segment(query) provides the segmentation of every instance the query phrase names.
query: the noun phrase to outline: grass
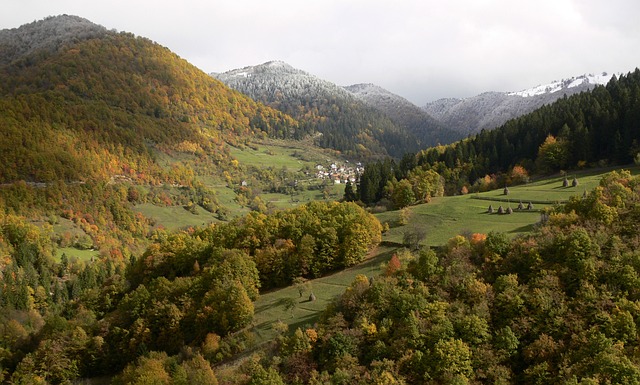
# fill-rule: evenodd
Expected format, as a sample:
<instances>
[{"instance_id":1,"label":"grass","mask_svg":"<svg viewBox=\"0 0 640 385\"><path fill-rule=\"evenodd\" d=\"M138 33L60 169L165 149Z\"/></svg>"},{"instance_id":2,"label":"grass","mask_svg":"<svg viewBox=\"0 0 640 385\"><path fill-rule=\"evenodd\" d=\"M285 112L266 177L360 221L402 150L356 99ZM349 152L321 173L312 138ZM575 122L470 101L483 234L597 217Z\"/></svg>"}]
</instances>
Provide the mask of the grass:
<instances>
[{"instance_id":1,"label":"grass","mask_svg":"<svg viewBox=\"0 0 640 385\"><path fill-rule=\"evenodd\" d=\"M134 210L140 212L145 216L153 219L167 229L173 231L185 228L191 226L200 226L218 221L214 214L208 212L200 207L196 208L198 215L193 214L186 210L181 206L170 206L164 207L160 206L156 206L150 203L135 205Z\"/></svg>"},{"instance_id":2,"label":"grass","mask_svg":"<svg viewBox=\"0 0 640 385\"><path fill-rule=\"evenodd\" d=\"M261 343L273 339L276 335L273 325L278 321L288 324L290 332L299 327L312 327L318 320L322 311L327 307L335 297L343 293L346 288L350 285L359 273L369 277L378 275L381 271L381 267L387 264L395 248L381 247L374 250L371 257L361 264L334 274L310 281L312 290L305 292L301 298L296 288L292 286L262 294L254 304L255 308L254 326L252 330L257 335L257 342ZM298 302L297 307L292 310L285 310L283 303L284 298L295 298ZM308 300L311 291L315 294L316 300L312 302Z\"/></svg>"},{"instance_id":3,"label":"grass","mask_svg":"<svg viewBox=\"0 0 640 385\"><path fill-rule=\"evenodd\" d=\"M470 232L477 232L486 233L490 231L504 232L513 235L531 231L535 223L539 220L540 216L539 212L515 212L510 215L486 214L488 202L465 196L458 197L446 197L433 199L430 203L416 206L409 208L409 220L407 225L392 228L383 235L383 241L401 244L405 233L415 231L423 233L426 237L422 244L433 246L438 246L446 243L448 239L458 234ZM395 211L396 218L399 215ZM497 209L497 204L493 207Z\"/></svg>"},{"instance_id":4,"label":"grass","mask_svg":"<svg viewBox=\"0 0 640 385\"><path fill-rule=\"evenodd\" d=\"M64 253L70 259L74 258L80 261L86 262L100 255L100 251L92 249L83 250L71 247L61 247L57 249L55 258L58 263Z\"/></svg>"},{"instance_id":5,"label":"grass","mask_svg":"<svg viewBox=\"0 0 640 385\"><path fill-rule=\"evenodd\" d=\"M265 141L252 143L248 146L242 148L234 147L230 147L230 154L242 164L264 168L271 167L278 169L285 167L291 171L300 170L307 166L313 169L317 163L325 164L329 159L334 157L321 149L298 141L266 140Z\"/></svg>"},{"instance_id":6,"label":"grass","mask_svg":"<svg viewBox=\"0 0 640 385\"><path fill-rule=\"evenodd\" d=\"M509 187L509 195L504 195L502 188L482 193L459 196L434 198L430 203L409 207L409 222L403 226L397 226L400 214L398 210L375 214L380 221L389 223L391 229L383 235L383 241L401 244L405 233L410 232L418 232L425 235L422 244L430 246L444 245L452 236L464 233L487 233L491 231L502 232L510 236L514 236L530 232L541 218L538 210L568 200L571 195L581 196L585 191L589 191L597 186L604 173L611 170L592 170L568 175L569 187L563 187L563 176L550 177L522 185ZM487 210L490 204L496 211L501 204L504 209L511 207L515 211L510 215L488 214ZM532 212L515 210L521 200L525 206L532 201L536 210ZM571 182L576 174L579 185L571 188ZM633 167L631 173L637 173L639 168Z\"/></svg>"},{"instance_id":7,"label":"grass","mask_svg":"<svg viewBox=\"0 0 640 385\"><path fill-rule=\"evenodd\" d=\"M289 195L277 193L264 193L259 196L266 202L271 202L276 208L283 209L291 208L313 201L325 200L323 194L323 190L313 189L306 190L303 190L291 196ZM329 186L329 200L340 200L344 194L344 184L333 184Z\"/></svg>"}]
</instances>

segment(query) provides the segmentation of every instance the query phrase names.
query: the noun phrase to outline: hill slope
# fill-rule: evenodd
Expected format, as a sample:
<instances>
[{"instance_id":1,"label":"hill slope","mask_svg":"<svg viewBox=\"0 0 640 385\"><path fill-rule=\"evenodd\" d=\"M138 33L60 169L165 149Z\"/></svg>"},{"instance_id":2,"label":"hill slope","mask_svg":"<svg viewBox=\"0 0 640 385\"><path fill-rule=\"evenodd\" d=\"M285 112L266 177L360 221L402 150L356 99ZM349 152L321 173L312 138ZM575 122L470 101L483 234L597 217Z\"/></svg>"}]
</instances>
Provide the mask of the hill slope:
<instances>
[{"instance_id":1,"label":"hill slope","mask_svg":"<svg viewBox=\"0 0 640 385\"><path fill-rule=\"evenodd\" d=\"M404 128L418 137L421 143L424 147L433 146L450 143L461 138L461 134L452 130L445 128L425 111L402 97L373 84L357 84L345 87L345 89L367 104L383 113L399 126Z\"/></svg>"},{"instance_id":2,"label":"hill slope","mask_svg":"<svg viewBox=\"0 0 640 385\"><path fill-rule=\"evenodd\" d=\"M6 166L0 172L0 182L5 183L22 179L37 182L84 180L96 177L107 178L116 174L138 177L143 174L164 180L172 180L155 161L153 154L156 150L167 153L181 152L222 164L228 159L224 142L244 141L247 136L267 134L277 136L286 136L297 128L297 122L281 113L261 105L216 81L167 49L146 39L123 33L112 32L78 17L64 15L50 18L0 33L0 78L0 124L4 138L0 146L2 161Z\"/></svg>"},{"instance_id":3,"label":"hill slope","mask_svg":"<svg viewBox=\"0 0 640 385\"><path fill-rule=\"evenodd\" d=\"M260 65L247 67L213 75L229 86L248 95L255 100L266 104L299 119L302 129L299 133L303 135L317 135L316 142L323 147L332 148L361 157L369 157L383 155L400 156L407 152L415 151L419 148L417 138L405 128L395 124L388 117L364 103L343 88L279 61L272 61Z\"/></svg>"}]
</instances>

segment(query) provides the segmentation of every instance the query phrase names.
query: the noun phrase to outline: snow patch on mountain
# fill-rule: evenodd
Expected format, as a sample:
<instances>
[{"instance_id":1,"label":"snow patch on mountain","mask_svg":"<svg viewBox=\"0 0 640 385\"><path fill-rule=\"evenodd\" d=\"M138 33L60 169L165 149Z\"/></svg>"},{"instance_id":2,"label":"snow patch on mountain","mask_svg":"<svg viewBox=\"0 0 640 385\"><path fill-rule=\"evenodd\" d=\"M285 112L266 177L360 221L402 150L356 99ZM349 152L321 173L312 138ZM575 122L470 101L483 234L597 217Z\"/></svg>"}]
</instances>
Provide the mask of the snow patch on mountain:
<instances>
[{"instance_id":1,"label":"snow patch on mountain","mask_svg":"<svg viewBox=\"0 0 640 385\"><path fill-rule=\"evenodd\" d=\"M462 138L462 136L451 130L446 129L440 124L424 110L402 97L374 84L368 83L364 83L343 87L368 105L381 112L397 124L407 129L419 137L423 144L431 146L439 144L449 143Z\"/></svg>"},{"instance_id":2,"label":"snow patch on mountain","mask_svg":"<svg viewBox=\"0 0 640 385\"><path fill-rule=\"evenodd\" d=\"M266 103L271 103L278 100L299 99L311 100L315 97L322 99L330 95L342 99L351 100L355 97L346 90L330 82L321 79L304 71L297 69L282 61L276 60L254 66L250 66L221 73L211 73L210 75L220 80L228 86L246 94L256 100Z\"/></svg>"},{"instance_id":3,"label":"snow patch on mountain","mask_svg":"<svg viewBox=\"0 0 640 385\"><path fill-rule=\"evenodd\" d=\"M510 92L506 95L513 96L530 97L553 93L566 89L578 87L584 85L590 86L601 85L605 85L609 82L613 75L603 71L601 74L587 74L557 81L557 80L547 84L537 86L517 92Z\"/></svg>"},{"instance_id":4,"label":"snow patch on mountain","mask_svg":"<svg viewBox=\"0 0 640 385\"><path fill-rule=\"evenodd\" d=\"M42 50L53 52L65 44L74 43L103 35L108 32L105 27L95 24L86 19L71 15L62 15L58 16L51 16L44 19L23 25L18 28L0 30L0 65L8 64Z\"/></svg>"}]
</instances>

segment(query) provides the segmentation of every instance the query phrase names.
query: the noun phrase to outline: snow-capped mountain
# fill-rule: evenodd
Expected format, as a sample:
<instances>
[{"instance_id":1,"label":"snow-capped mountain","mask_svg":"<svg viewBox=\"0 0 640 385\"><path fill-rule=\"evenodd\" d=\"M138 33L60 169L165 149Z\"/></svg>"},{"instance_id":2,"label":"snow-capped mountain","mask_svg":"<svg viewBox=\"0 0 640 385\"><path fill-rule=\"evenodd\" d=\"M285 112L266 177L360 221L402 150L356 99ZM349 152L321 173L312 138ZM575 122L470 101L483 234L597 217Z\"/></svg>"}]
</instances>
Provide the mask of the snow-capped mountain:
<instances>
[{"instance_id":1,"label":"snow-capped mountain","mask_svg":"<svg viewBox=\"0 0 640 385\"><path fill-rule=\"evenodd\" d=\"M69 15L62 15L60 16L53 16L24 25L19 28L0 30L0 65L7 64L19 59L39 50L44 49L50 51L54 51L64 44L68 44L99 36L108 32L105 27L95 24L88 20L77 16Z\"/></svg>"},{"instance_id":2,"label":"snow-capped mountain","mask_svg":"<svg viewBox=\"0 0 640 385\"><path fill-rule=\"evenodd\" d=\"M460 138L460 134L444 129L425 112L405 99L381 88L370 84L342 87L295 68L281 61L272 61L260 65L242 68L219 74L211 74L227 85L247 95L256 100L278 109L302 121L302 127L308 129L307 134L321 133L317 140L320 145L337 149L341 151L399 156L441 143L449 143Z\"/></svg>"},{"instance_id":3,"label":"snow-capped mountain","mask_svg":"<svg viewBox=\"0 0 640 385\"><path fill-rule=\"evenodd\" d=\"M511 96L515 95L525 97L539 96L539 95L555 93L565 89L569 89L584 86L606 85L614 75L603 71L601 74L588 74L552 82L544 85L540 85L521 91L507 93Z\"/></svg>"},{"instance_id":4,"label":"snow-capped mountain","mask_svg":"<svg viewBox=\"0 0 640 385\"><path fill-rule=\"evenodd\" d=\"M423 107L426 112L446 127L464 134L474 133L484 129L492 129L501 125L507 121L531 112L545 104L549 104L566 95L568 96L589 90L598 85L606 84L613 75L604 72L597 75L589 74L556 81L515 92L486 92L473 97L462 99L447 98L434 101Z\"/></svg>"},{"instance_id":5,"label":"snow-capped mountain","mask_svg":"<svg viewBox=\"0 0 640 385\"><path fill-rule=\"evenodd\" d=\"M284 99L324 94L328 94L335 97L348 99L354 97L342 88L330 82L321 79L307 72L297 69L282 61L270 61L260 65L246 67L212 75L227 85L244 93L257 100L267 103Z\"/></svg>"},{"instance_id":6,"label":"snow-capped mountain","mask_svg":"<svg viewBox=\"0 0 640 385\"><path fill-rule=\"evenodd\" d=\"M406 99L383 88L373 84L368 83L366 84L357 84L345 87L345 89L367 104L383 113L396 123L414 133L420 138L422 143L429 145L446 144L462 138L460 134L454 131L444 128L441 124L422 109Z\"/></svg>"},{"instance_id":7,"label":"snow-capped mountain","mask_svg":"<svg viewBox=\"0 0 640 385\"><path fill-rule=\"evenodd\" d=\"M438 143L422 141L430 135L424 132L418 133L406 125L394 119L398 114L389 114L390 109L379 108L360 92L354 92L295 68L281 61L272 61L256 66L252 66L212 75L231 87L258 101L280 110L300 120L309 134L321 133L317 140L320 145L352 153L377 155L386 154L398 156ZM431 126L423 125L422 131L432 130ZM376 94L393 95L379 89ZM367 88L373 91L373 87L359 87L361 91ZM394 95L397 104L405 104L397 102L401 98ZM420 110L419 115L427 114Z\"/></svg>"}]
</instances>

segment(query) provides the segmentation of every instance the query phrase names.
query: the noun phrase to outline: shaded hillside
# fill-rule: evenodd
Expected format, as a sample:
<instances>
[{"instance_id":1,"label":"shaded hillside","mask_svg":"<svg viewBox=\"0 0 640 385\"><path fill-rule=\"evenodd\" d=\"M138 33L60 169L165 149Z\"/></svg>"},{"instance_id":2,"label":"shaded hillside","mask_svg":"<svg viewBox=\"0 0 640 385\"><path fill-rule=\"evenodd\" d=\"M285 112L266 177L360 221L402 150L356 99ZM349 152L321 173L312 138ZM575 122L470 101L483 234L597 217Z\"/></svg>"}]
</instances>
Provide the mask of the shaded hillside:
<instances>
[{"instance_id":1,"label":"shaded hillside","mask_svg":"<svg viewBox=\"0 0 640 385\"><path fill-rule=\"evenodd\" d=\"M358 98L384 114L401 127L414 134L420 141L423 147L435 146L439 144L448 144L463 137L460 133L446 128L432 117L425 111L407 100L380 87L373 84L355 84L344 88L352 93Z\"/></svg>"},{"instance_id":2,"label":"shaded hillside","mask_svg":"<svg viewBox=\"0 0 640 385\"><path fill-rule=\"evenodd\" d=\"M287 136L298 127L295 121L279 112L261 105L216 81L167 49L146 39L127 34L109 31L78 17L60 16L26 25L15 30L0 31L0 57L5 58L0 69L0 121L3 137L0 147L0 157L4 166L0 172L0 182L7 183L22 179L36 182L85 180L93 177L107 178L116 174L162 180L176 180L160 169L153 155L153 151L180 152L197 156L215 164L229 163L224 142L244 141L248 136L259 135ZM19 50L15 47L32 47Z\"/></svg>"},{"instance_id":3,"label":"shaded hillside","mask_svg":"<svg viewBox=\"0 0 640 385\"><path fill-rule=\"evenodd\" d=\"M542 85L518 92L487 92L465 99L446 98L437 100L429 103L423 107L426 112L438 121L441 125L464 135L475 133L485 129L491 129L500 126L510 120L531 112L544 105L549 104L565 96L569 96L592 89L599 84L606 84L611 75L604 74L596 76L586 76L586 75Z\"/></svg>"},{"instance_id":4,"label":"shaded hillside","mask_svg":"<svg viewBox=\"0 0 640 385\"><path fill-rule=\"evenodd\" d=\"M368 158L373 156L386 155L398 157L407 152L416 151L418 144L417 138L405 128L395 124L389 118L361 101L343 88L278 61L274 61L260 65L239 69L213 75L228 85L248 95L254 99L286 113L300 120L299 138L308 135L314 135L318 144L323 147L336 149L351 155Z\"/></svg>"}]
</instances>

